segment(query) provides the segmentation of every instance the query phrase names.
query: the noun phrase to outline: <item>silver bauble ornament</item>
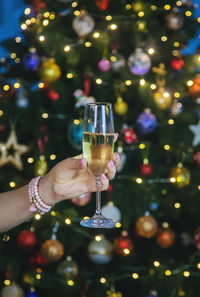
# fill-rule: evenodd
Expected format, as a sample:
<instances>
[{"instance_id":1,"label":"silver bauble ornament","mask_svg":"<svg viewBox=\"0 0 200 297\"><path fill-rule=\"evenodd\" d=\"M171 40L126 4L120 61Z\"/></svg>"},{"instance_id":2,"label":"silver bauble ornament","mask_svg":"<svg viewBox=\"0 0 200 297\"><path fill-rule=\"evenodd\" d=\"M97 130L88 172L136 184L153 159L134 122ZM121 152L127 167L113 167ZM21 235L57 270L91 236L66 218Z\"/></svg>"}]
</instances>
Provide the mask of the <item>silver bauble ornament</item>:
<instances>
[{"instance_id":1,"label":"silver bauble ornament","mask_svg":"<svg viewBox=\"0 0 200 297\"><path fill-rule=\"evenodd\" d=\"M12 283L11 285L3 287L3 288L1 292L1 297L24 297L24 293L23 289L16 284L17 283Z\"/></svg>"},{"instance_id":2,"label":"silver bauble ornament","mask_svg":"<svg viewBox=\"0 0 200 297\"><path fill-rule=\"evenodd\" d=\"M106 264L110 262L112 258L113 245L112 245L110 241L105 238L103 234L99 235L100 240L97 241L96 239L92 240L89 245L88 247L89 257L93 263L98 264Z\"/></svg>"},{"instance_id":3,"label":"silver bauble ornament","mask_svg":"<svg viewBox=\"0 0 200 297\"><path fill-rule=\"evenodd\" d=\"M72 22L72 26L74 30L81 38L86 36L93 31L94 27L95 27L95 23L93 18L85 11L81 11L80 16L75 17Z\"/></svg>"},{"instance_id":4,"label":"silver bauble ornament","mask_svg":"<svg viewBox=\"0 0 200 297\"><path fill-rule=\"evenodd\" d=\"M118 222L120 222L121 218L121 214L119 209L115 206L113 202L108 202L107 204L102 207L101 211L103 216L107 218L108 219L110 219L117 223Z\"/></svg>"},{"instance_id":5,"label":"silver bauble ornament","mask_svg":"<svg viewBox=\"0 0 200 297\"><path fill-rule=\"evenodd\" d=\"M148 54L144 52L143 51L141 48L137 48L135 52L130 55L128 59L128 65L130 72L136 75L143 75L147 73L150 69L151 65L151 60Z\"/></svg>"},{"instance_id":6,"label":"silver bauble ornament","mask_svg":"<svg viewBox=\"0 0 200 297\"><path fill-rule=\"evenodd\" d=\"M73 261L71 256L67 256L65 260L60 263L57 270L58 274L62 276L65 280L67 280L75 278L78 274L78 265Z\"/></svg>"}]
</instances>

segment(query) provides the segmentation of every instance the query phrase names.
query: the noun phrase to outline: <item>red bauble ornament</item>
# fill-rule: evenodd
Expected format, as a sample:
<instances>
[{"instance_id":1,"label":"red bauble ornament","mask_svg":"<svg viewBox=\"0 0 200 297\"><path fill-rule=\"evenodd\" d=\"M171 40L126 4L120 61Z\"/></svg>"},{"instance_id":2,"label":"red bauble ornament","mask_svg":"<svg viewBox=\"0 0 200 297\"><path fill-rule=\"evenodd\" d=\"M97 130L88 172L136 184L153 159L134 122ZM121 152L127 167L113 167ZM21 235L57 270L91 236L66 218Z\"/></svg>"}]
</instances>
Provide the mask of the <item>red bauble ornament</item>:
<instances>
[{"instance_id":1,"label":"red bauble ornament","mask_svg":"<svg viewBox=\"0 0 200 297\"><path fill-rule=\"evenodd\" d=\"M0 133L2 133L5 129L6 126L2 124L0 124Z\"/></svg>"},{"instance_id":2,"label":"red bauble ornament","mask_svg":"<svg viewBox=\"0 0 200 297\"><path fill-rule=\"evenodd\" d=\"M109 4L109 0L96 0L95 2L97 7L101 10L103 11L107 9Z\"/></svg>"},{"instance_id":3,"label":"red bauble ornament","mask_svg":"<svg viewBox=\"0 0 200 297\"><path fill-rule=\"evenodd\" d=\"M35 246L37 241L37 238L35 232L30 231L25 229L26 230L22 230L18 235L17 239L17 243L20 249L22 249L24 251L28 251L32 250Z\"/></svg>"},{"instance_id":4,"label":"red bauble ornament","mask_svg":"<svg viewBox=\"0 0 200 297\"><path fill-rule=\"evenodd\" d=\"M184 64L184 60L180 58L175 58L171 61L171 65L173 69L177 70L181 70Z\"/></svg>"},{"instance_id":5,"label":"red bauble ornament","mask_svg":"<svg viewBox=\"0 0 200 297\"><path fill-rule=\"evenodd\" d=\"M123 130L124 138L127 144L134 144L136 143L138 139L137 140L137 136L133 128L126 128Z\"/></svg>"},{"instance_id":6,"label":"red bauble ornament","mask_svg":"<svg viewBox=\"0 0 200 297\"><path fill-rule=\"evenodd\" d=\"M196 162L197 166L200 167L200 152L196 152L194 156L193 157L193 158Z\"/></svg>"},{"instance_id":7,"label":"red bauble ornament","mask_svg":"<svg viewBox=\"0 0 200 297\"><path fill-rule=\"evenodd\" d=\"M59 95L55 90L50 90L52 91L49 91L48 95L50 100L54 101L59 99L60 96Z\"/></svg>"},{"instance_id":8,"label":"red bauble ornament","mask_svg":"<svg viewBox=\"0 0 200 297\"><path fill-rule=\"evenodd\" d=\"M48 264L50 262L40 253L42 252L37 252L30 258L29 262L31 267L34 268L42 267Z\"/></svg>"},{"instance_id":9,"label":"red bauble ornament","mask_svg":"<svg viewBox=\"0 0 200 297\"><path fill-rule=\"evenodd\" d=\"M175 234L173 230L169 228L160 228L158 231L156 239L157 243L163 248L167 248L173 245L175 241Z\"/></svg>"},{"instance_id":10,"label":"red bauble ornament","mask_svg":"<svg viewBox=\"0 0 200 297\"><path fill-rule=\"evenodd\" d=\"M188 90L190 94L191 95L195 97L195 98L199 98L200 96L200 75L195 75L197 76L193 79L193 83L192 86L189 86Z\"/></svg>"},{"instance_id":11,"label":"red bauble ornament","mask_svg":"<svg viewBox=\"0 0 200 297\"><path fill-rule=\"evenodd\" d=\"M200 227L198 227L195 232L195 243L198 250L200 250Z\"/></svg>"},{"instance_id":12,"label":"red bauble ornament","mask_svg":"<svg viewBox=\"0 0 200 297\"><path fill-rule=\"evenodd\" d=\"M117 254L125 256L130 254L130 253L133 249L133 243L130 237L129 237L127 232L125 231L126 232L122 232L122 234L119 238L115 239L114 243L114 247Z\"/></svg>"},{"instance_id":13,"label":"red bauble ornament","mask_svg":"<svg viewBox=\"0 0 200 297\"><path fill-rule=\"evenodd\" d=\"M140 173L144 176L148 176L152 174L153 172L153 168L152 164L148 163L149 164L142 164L140 168Z\"/></svg>"}]
</instances>

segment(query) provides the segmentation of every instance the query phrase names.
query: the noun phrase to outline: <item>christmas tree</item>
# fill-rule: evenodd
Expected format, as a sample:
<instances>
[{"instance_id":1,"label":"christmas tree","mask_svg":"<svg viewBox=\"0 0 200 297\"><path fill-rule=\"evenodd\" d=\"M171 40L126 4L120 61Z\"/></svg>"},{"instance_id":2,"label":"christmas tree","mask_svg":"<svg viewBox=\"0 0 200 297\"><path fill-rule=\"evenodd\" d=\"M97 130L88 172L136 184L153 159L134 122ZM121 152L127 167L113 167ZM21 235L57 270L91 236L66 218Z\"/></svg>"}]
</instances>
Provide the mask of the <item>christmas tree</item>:
<instances>
[{"instance_id":1,"label":"christmas tree","mask_svg":"<svg viewBox=\"0 0 200 297\"><path fill-rule=\"evenodd\" d=\"M59 204L46 216L39 216L2 235L0 245L0 276L2 297L64 296L151 297L199 296L200 256L200 224L199 220L200 160L199 108L200 98L199 54L183 56L182 52L196 32L200 19L193 16L196 7L188 0L162 2L156 0L146 1L82 0L73 2L69 0L28 0L21 26L23 35L3 42L9 53L9 57L2 58L0 64L0 123L1 149L0 162L1 172L0 177L1 191L11 190L27 183L33 176L43 175L59 161L81 153L84 106L90 102L112 102L115 119L115 130L120 136L114 148L121 156L117 175L103 195L103 214L116 222L116 229L90 229L80 226L81 218L94 214L95 202L90 193Z\"/></svg>"}]
</instances>

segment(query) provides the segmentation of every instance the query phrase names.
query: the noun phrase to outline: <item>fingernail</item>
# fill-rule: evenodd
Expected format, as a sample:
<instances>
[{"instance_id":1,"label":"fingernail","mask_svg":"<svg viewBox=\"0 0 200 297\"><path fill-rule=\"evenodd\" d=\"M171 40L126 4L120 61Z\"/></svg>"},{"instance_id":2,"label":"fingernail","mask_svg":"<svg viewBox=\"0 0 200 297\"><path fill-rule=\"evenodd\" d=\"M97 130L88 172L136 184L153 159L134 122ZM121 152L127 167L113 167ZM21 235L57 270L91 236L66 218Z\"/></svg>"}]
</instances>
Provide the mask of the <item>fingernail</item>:
<instances>
[{"instance_id":1,"label":"fingernail","mask_svg":"<svg viewBox=\"0 0 200 297\"><path fill-rule=\"evenodd\" d=\"M86 159L82 158L81 157L80 162L81 167L83 167L85 162L85 160Z\"/></svg>"},{"instance_id":2,"label":"fingernail","mask_svg":"<svg viewBox=\"0 0 200 297\"><path fill-rule=\"evenodd\" d=\"M105 174L100 175L102 176L103 180L106 180L107 178Z\"/></svg>"},{"instance_id":3,"label":"fingernail","mask_svg":"<svg viewBox=\"0 0 200 297\"><path fill-rule=\"evenodd\" d=\"M115 153L114 156L118 161L119 158L119 154L117 153Z\"/></svg>"},{"instance_id":4,"label":"fingernail","mask_svg":"<svg viewBox=\"0 0 200 297\"><path fill-rule=\"evenodd\" d=\"M114 165L114 163L111 159L110 164L112 168Z\"/></svg>"}]
</instances>

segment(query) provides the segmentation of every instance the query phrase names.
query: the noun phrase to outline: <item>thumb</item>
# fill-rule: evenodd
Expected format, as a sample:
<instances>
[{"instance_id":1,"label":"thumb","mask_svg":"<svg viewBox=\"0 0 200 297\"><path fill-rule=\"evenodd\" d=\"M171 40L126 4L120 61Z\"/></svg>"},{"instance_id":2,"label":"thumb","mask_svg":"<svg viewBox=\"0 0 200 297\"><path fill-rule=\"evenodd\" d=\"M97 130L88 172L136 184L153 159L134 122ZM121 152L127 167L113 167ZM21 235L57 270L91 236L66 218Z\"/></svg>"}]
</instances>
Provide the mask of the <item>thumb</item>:
<instances>
[{"instance_id":1,"label":"thumb","mask_svg":"<svg viewBox=\"0 0 200 297\"><path fill-rule=\"evenodd\" d=\"M114 133L114 142L116 142L118 138L119 134L118 133Z\"/></svg>"},{"instance_id":2,"label":"thumb","mask_svg":"<svg viewBox=\"0 0 200 297\"><path fill-rule=\"evenodd\" d=\"M63 167L66 169L70 170L74 170L83 169L87 167L87 162L85 158L78 159L72 158L68 158L66 159L61 162Z\"/></svg>"}]
</instances>

